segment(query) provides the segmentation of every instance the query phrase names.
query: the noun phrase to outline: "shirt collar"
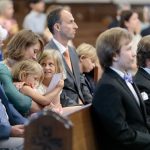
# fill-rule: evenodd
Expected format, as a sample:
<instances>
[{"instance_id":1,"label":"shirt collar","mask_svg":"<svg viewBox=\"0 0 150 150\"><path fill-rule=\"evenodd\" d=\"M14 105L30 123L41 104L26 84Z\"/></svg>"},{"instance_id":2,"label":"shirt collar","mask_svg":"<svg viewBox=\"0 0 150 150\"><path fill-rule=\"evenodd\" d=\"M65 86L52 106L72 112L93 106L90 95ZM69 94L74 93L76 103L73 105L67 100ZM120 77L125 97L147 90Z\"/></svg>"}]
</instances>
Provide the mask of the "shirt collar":
<instances>
[{"instance_id":1,"label":"shirt collar","mask_svg":"<svg viewBox=\"0 0 150 150\"><path fill-rule=\"evenodd\" d=\"M54 38L53 39L54 43L56 44L61 54L63 54L66 50L68 47L69 46L66 47L64 46L58 41Z\"/></svg>"},{"instance_id":2,"label":"shirt collar","mask_svg":"<svg viewBox=\"0 0 150 150\"><path fill-rule=\"evenodd\" d=\"M124 74L123 72L112 67L110 67L111 69L117 73L120 77L124 79L125 72Z\"/></svg>"},{"instance_id":3,"label":"shirt collar","mask_svg":"<svg viewBox=\"0 0 150 150\"><path fill-rule=\"evenodd\" d=\"M36 11L32 10L31 13L33 15L38 16L42 14Z\"/></svg>"},{"instance_id":4,"label":"shirt collar","mask_svg":"<svg viewBox=\"0 0 150 150\"><path fill-rule=\"evenodd\" d=\"M149 74L150 74L150 68L142 68Z\"/></svg>"}]
</instances>

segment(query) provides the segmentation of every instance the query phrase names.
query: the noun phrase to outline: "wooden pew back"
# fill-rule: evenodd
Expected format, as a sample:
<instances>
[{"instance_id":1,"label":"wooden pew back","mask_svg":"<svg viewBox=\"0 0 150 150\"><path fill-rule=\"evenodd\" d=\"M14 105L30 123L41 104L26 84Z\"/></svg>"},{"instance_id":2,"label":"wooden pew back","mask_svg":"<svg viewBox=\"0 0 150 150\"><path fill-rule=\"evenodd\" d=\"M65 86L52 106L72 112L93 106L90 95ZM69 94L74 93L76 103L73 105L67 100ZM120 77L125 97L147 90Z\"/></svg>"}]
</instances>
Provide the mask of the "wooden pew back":
<instances>
[{"instance_id":1,"label":"wooden pew back","mask_svg":"<svg viewBox=\"0 0 150 150\"><path fill-rule=\"evenodd\" d=\"M74 105L73 111L69 111L69 113L66 113L65 116L61 116L58 114L49 110L41 112L41 114L34 117L33 118L26 127L25 130L25 150L77 150L101 150L97 148L96 138L95 136L94 129L91 116L91 104L85 106L81 107L76 107L76 109Z\"/></svg>"},{"instance_id":2,"label":"wooden pew back","mask_svg":"<svg viewBox=\"0 0 150 150\"><path fill-rule=\"evenodd\" d=\"M96 138L95 136L94 129L92 121L91 112L91 104L84 106L78 110L74 112L67 115L67 116L71 121L73 125L73 134L72 132L73 137L73 141L72 150L98 150L96 142Z\"/></svg>"},{"instance_id":3,"label":"wooden pew back","mask_svg":"<svg viewBox=\"0 0 150 150\"><path fill-rule=\"evenodd\" d=\"M50 111L44 111L39 114L35 116L34 115L27 126L26 125L25 132L25 144L24 150L71 150L72 146L72 123L68 120L59 115L54 112Z\"/></svg>"}]
</instances>

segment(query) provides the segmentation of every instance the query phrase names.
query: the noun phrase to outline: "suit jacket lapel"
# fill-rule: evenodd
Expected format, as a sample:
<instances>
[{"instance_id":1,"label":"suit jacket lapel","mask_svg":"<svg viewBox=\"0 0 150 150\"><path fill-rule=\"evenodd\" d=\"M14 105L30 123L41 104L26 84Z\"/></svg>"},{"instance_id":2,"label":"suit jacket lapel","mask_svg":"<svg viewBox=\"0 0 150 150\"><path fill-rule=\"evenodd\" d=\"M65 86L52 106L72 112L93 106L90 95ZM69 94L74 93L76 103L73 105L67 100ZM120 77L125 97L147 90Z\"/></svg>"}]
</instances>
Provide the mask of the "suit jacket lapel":
<instances>
[{"instance_id":1,"label":"suit jacket lapel","mask_svg":"<svg viewBox=\"0 0 150 150\"><path fill-rule=\"evenodd\" d=\"M59 50L56 44L55 44L53 40L51 40L48 44L47 48L48 47L52 47L54 49Z\"/></svg>"},{"instance_id":2,"label":"suit jacket lapel","mask_svg":"<svg viewBox=\"0 0 150 150\"><path fill-rule=\"evenodd\" d=\"M140 107L143 112L142 114L144 115L144 118L146 118L146 111L145 106L143 100L143 99L140 92L137 87L135 83L133 81L133 86L138 96L140 103Z\"/></svg>"},{"instance_id":3,"label":"suit jacket lapel","mask_svg":"<svg viewBox=\"0 0 150 150\"><path fill-rule=\"evenodd\" d=\"M140 110L141 110L141 108L138 103L133 94L124 80L125 79L123 79L114 71L110 69L112 73L111 73L114 78L127 90L128 94L131 94L129 95L133 98L133 102L137 105ZM138 91L136 87L136 89L134 88L137 94L140 102L140 104L142 100L140 94L138 93L137 92ZM143 104L142 103L142 105L143 105Z\"/></svg>"},{"instance_id":4,"label":"suit jacket lapel","mask_svg":"<svg viewBox=\"0 0 150 150\"><path fill-rule=\"evenodd\" d=\"M73 72L71 72L71 70L70 70L69 66L67 64L65 58L62 56L62 58L65 66L66 72L72 76L73 79L74 79ZM52 47L53 49L59 50L59 49L52 39L49 44L52 45L50 47ZM74 60L71 51L70 51L70 47L69 47L69 53L70 53L71 62L73 64L74 63L75 64L73 61ZM72 71L74 70L74 66ZM63 54L62 54L63 55ZM73 65L72 65L73 66Z\"/></svg>"},{"instance_id":5,"label":"suit jacket lapel","mask_svg":"<svg viewBox=\"0 0 150 150\"><path fill-rule=\"evenodd\" d=\"M135 97L126 83L122 78L118 79L120 78L115 79L118 80L119 83L125 88L126 88L126 90L128 91L128 95L129 93L130 95L133 99L134 103L140 108L140 106L137 101ZM140 99L138 94L137 94L139 99ZM135 92L137 93L136 89ZM135 89L135 88L134 87L134 89Z\"/></svg>"},{"instance_id":6,"label":"suit jacket lapel","mask_svg":"<svg viewBox=\"0 0 150 150\"><path fill-rule=\"evenodd\" d=\"M79 62L78 57L74 49L72 49L74 48L69 46L68 49L69 49L70 57L72 65L72 70L71 72L68 66L68 71L72 77L75 81L75 84L79 92L80 98L82 101L84 99L81 91L80 84L80 76L79 63L78 65Z\"/></svg>"},{"instance_id":7,"label":"suit jacket lapel","mask_svg":"<svg viewBox=\"0 0 150 150\"><path fill-rule=\"evenodd\" d=\"M150 80L150 76L143 68L139 68L139 72L146 78L149 80Z\"/></svg>"}]
</instances>

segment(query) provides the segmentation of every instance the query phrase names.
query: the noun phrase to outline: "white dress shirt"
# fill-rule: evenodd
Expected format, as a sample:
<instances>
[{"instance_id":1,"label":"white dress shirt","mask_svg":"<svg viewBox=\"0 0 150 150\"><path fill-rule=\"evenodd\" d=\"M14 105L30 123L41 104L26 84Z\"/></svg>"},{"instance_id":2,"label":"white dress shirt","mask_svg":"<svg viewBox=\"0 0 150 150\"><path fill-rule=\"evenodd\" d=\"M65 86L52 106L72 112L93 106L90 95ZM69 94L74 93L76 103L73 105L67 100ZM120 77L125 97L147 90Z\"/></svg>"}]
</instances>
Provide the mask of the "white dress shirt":
<instances>
[{"instance_id":1,"label":"white dress shirt","mask_svg":"<svg viewBox=\"0 0 150 150\"><path fill-rule=\"evenodd\" d=\"M57 46L61 54L63 54L66 50L67 48L68 50L68 46L66 47L64 46L58 41L54 38L52 39L53 41Z\"/></svg>"},{"instance_id":2,"label":"white dress shirt","mask_svg":"<svg viewBox=\"0 0 150 150\"><path fill-rule=\"evenodd\" d=\"M130 90L134 96L138 104L140 105L140 102L136 92L132 84L126 80L125 81ZM112 67L109 67L116 72L119 76L122 76L120 77L124 79L125 71L124 73L119 70L116 69Z\"/></svg>"}]
</instances>

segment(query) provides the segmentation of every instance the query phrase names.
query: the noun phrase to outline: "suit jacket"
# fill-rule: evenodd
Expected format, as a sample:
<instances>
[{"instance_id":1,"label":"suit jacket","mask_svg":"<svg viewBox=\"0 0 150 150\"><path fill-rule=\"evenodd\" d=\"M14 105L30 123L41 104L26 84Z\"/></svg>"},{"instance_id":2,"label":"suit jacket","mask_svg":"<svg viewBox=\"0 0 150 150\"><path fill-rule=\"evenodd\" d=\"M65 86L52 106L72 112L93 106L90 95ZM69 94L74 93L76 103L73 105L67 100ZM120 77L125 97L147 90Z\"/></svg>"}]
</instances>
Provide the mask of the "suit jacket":
<instances>
[{"instance_id":1,"label":"suit jacket","mask_svg":"<svg viewBox=\"0 0 150 150\"><path fill-rule=\"evenodd\" d=\"M0 115L0 139L2 139L9 138L11 130L11 125L20 124L22 124L27 123L27 119L22 116L14 107L8 100L0 84L0 98L2 103L5 107L6 108L6 112L9 118L9 120L8 124L4 124L1 120L2 120L1 112Z\"/></svg>"},{"instance_id":2,"label":"suit jacket","mask_svg":"<svg viewBox=\"0 0 150 150\"><path fill-rule=\"evenodd\" d=\"M147 145L149 150L150 148L150 137L148 125L146 119L145 108L140 94L135 84L134 83L134 87L139 98L140 104L140 106L137 102L135 98L125 82L116 72L109 68L107 68L98 84L93 101L92 109L92 113L95 127L97 136L98 142L102 148L102 150L146 150Z\"/></svg>"},{"instance_id":3,"label":"suit jacket","mask_svg":"<svg viewBox=\"0 0 150 150\"><path fill-rule=\"evenodd\" d=\"M143 36L141 37L146 36L150 34L150 26L146 28L147 29L142 30L141 35Z\"/></svg>"},{"instance_id":4,"label":"suit jacket","mask_svg":"<svg viewBox=\"0 0 150 150\"><path fill-rule=\"evenodd\" d=\"M69 106L78 105L79 103L79 97L83 102L84 103L85 103L82 92L81 93L80 76L79 63L78 65L79 60L77 55L74 49L75 48L69 47L70 58L71 60L72 66L72 70L71 72L66 62L64 56L63 58L62 56L63 60L65 66L67 77L64 82L64 86L61 96L61 100L62 106ZM51 48L54 49L58 50L58 48L57 46L53 41L52 39L46 46L45 49Z\"/></svg>"},{"instance_id":5,"label":"suit jacket","mask_svg":"<svg viewBox=\"0 0 150 150\"><path fill-rule=\"evenodd\" d=\"M93 97L92 94L94 93L92 93L90 84L87 79L86 80L85 74L81 74L80 76L81 86L81 90L83 95L86 100L86 101L88 104L92 102Z\"/></svg>"},{"instance_id":6,"label":"suit jacket","mask_svg":"<svg viewBox=\"0 0 150 150\"><path fill-rule=\"evenodd\" d=\"M116 27L119 27L120 25L120 23L117 19L116 17L113 21L112 19L112 22L108 25L108 29Z\"/></svg>"},{"instance_id":7,"label":"suit jacket","mask_svg":"<svg viewBox=\"0 0 150 150\"><path fill-rule=\"evenodd\" d=\"M139 68L134 78L135 82L137 85L141 93L144 92L148 95L148 99L146 100L145 98L144 102L146 105L147 114L148 114L150 118L150 74L147 73L143 68Z\"/></svg>"}]
</instances>

